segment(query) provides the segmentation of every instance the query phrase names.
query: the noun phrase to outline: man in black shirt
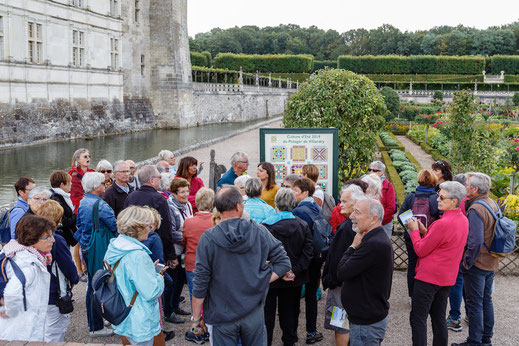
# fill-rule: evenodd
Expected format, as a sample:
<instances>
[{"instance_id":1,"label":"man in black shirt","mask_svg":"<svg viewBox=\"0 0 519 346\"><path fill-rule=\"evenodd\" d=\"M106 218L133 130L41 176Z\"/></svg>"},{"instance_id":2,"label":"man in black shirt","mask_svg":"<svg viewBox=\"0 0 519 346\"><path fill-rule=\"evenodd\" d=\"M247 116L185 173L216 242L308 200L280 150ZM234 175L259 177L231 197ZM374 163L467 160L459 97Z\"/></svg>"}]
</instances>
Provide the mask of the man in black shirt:
<instances>
[{"instance_id":1,"label":"man in black shirt","mask_svg":"<svg viewBox=\"0 0 519 346\"><path fill-rule=\"evenodd\" d=\"M353 225L353 230L357 233L351 246L347 249L338 265L337 279L343 282L341 293L341 300L347 313L350 324L350 346L365 345L380 345L384 337L388 322L389 300L391 289L393 266L393 252L390 240L381 225L384 213L384 209L379 201L369 198L357 202L350 217Z\"/></svg>"}]
</instances>

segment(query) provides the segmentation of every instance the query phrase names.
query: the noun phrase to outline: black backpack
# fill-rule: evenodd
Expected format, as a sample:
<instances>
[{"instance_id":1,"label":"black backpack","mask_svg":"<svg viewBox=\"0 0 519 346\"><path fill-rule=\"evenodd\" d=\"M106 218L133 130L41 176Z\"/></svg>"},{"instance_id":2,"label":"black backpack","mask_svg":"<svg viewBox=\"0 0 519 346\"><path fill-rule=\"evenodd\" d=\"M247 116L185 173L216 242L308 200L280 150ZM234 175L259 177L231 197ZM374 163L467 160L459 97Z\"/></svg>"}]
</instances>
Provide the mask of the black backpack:
<instances>
[{"instance_id":1,"label":"black backpack","mask_svg":"<svg viewBox=\"0 0 519 346\"><path fill-rule=\"evenodd\" d=\"M326 254L328 250L334 235L331 225L325 220L321 213L317 216L313 213L311 209L305 206L300 206L305 212L312 220L313 224L312 233L313 240L314 258L326 258Z\"/></svg>"},{"instance_id":2,"label":"black backpack","mask_svg":"<svg viewBox=\"0 0 519 346\"><path fill-rule=\"evenodd\" d=\"M24 307L24 311L27 311L27 305L25 288L26 284L26 279L22 271L12 258L7 257L4 253L0 253L0 273L1 271L0 280L0 298L4 298L4 293L7 283L10 279L7 277L6 268L8 262L11 266L15 275L21 283L22 287L23 301Z\"/></svg>"},{"instance_id":3,"label":"black backpack","mask_svg":"<svg viewBox=\"0 0 519 346\"><path fill-rule=\"evenodd\" d=\"M128 307L118 289L114 272L122 259L120 259L115 263L113 268L105 261L103 261L105 269L99 269L92 278L92 289L93 287L92 303L94 310L102 316L107 321L114 325L118 325L124 321L129 314L134 304L138 294L136 290Z\"/></svg>"}]
</instances>

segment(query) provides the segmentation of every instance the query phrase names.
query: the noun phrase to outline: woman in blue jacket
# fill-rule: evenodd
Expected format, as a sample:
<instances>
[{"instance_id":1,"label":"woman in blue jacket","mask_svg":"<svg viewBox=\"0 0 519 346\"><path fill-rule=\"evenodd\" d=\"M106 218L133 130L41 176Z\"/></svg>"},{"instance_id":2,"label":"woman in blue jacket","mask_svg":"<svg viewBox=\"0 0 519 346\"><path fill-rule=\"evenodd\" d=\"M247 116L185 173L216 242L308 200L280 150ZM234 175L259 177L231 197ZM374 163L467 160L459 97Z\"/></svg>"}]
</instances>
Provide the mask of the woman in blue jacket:
<instances>
[{"instance_id":1,"label":"woman in blue jacket","mask_svg":"<svg viewBox=\"0 0 519 346\"><path fill-rule=\"evenodd\" d=\"M164 280L162 275L166 267L160 273L156 273L153 262L150 257L150 251L141 241L146 240L150 231L153 227L155 220L152 211L148 208L132 206L123 210L118 216L117 227L120 235L116 238L111 240L104 259L113 267L119 261L118 267L114 270L117 286L128 305L137 291L137 297L129 314L121 324L113 326L115 333L126 337L132 345L153 345L154 337L161 334L160 317L158 298L162 295L164 288Z\"/></svg>"}]
</instances>

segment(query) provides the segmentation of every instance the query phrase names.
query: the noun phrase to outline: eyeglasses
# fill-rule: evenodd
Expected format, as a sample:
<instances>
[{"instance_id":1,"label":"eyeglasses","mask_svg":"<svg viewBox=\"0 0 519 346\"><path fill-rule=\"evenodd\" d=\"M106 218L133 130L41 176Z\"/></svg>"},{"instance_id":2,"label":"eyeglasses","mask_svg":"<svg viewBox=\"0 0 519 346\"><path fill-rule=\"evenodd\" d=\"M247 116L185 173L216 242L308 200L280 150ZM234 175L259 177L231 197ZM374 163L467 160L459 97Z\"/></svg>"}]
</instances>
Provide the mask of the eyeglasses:
<instances>
[{"instance_id":1,"label":"eyeglasses","mask_svg":"<svg viewBox=\"0 0 519 346\"><path fill-rule=\"evenodd\" d=\"M51 234L50 236L43 238L39 238L42 240L47 241L51 241L49 240L54 239L54 236Z\"/></svg>"},{"instance_id":2,"label":"eyeglasses","mask_svg":"<svg viewBox=\"0 0 519 346\"><path fill-rule=\"evenodd\" d=\"M456 198L447 197L440 194L440 192L437 193L439 199L443 201L443 200L448 199L454 199Z\"/></svg>"},{"instance_id":3,"label":"eyeglasses","mask_svg":"<svg viewBox=\"0 0 519 346\"><path fill-rule=\"evenodd\" d=\"M368 168L368 172L379 172L382 171L378 169L374 169Z\"/></svg>"},{"instance_id":4,"label":"eyeglasses","mask_svg":"<svg viewBox=\"0 0 519 346\"><path fill-rule=\"evenodd\" d=\"M130 173L130 170L122 170L120 171L115 171L115 173Z\"/></svg>"},{"instance_id":5,"label":"eyeglasses","mask_svg":"<svg viewBox=\"0 0 519 346\"><path fill-rule=\"evenodd\" d=\"M98 172L105 174L103 173L107 173L111 174L112 172L112 170L101 170Z\"/></svg>"},{"instance_id":6,"label":"eyeglasses","mask_svg":"<svg viewBox=\"0 0 519 346\"><path fill-rule=\"evenodd\" d=\"M32 198L34 201L41 202L45 202L49 200L48 198L38 197L34 197Z\"/></svg>"},{"instance_id":7,"label":"eyeglasses","mask_svg":"<svg viewBox=\"0 0 519 346\"><path fill-rule=\"evenodd\" d=\"M133 166L128 167L131 169L135 169L137 167Z\"/></svg>"},{"instance_id":8,"label":"eyeglasses","mask_svg":"<svg viewBox=\"0 0 519 346\"><path fill-rule=\"evenodd\" d=\"M249 162L247 161L236 161L239 163L249 164Z\"/></svg>"},{"instance_id":9,"label":"eyeglasses","mask_svg":"<svg viewBox=\"0 0 519 346\"><path fill-rule=\"evenodd\" d=\"M445 166L445 163L442 161L438 161L434 163L436 164L434 165L438 165Z\"/></svg>"}]
</instances>

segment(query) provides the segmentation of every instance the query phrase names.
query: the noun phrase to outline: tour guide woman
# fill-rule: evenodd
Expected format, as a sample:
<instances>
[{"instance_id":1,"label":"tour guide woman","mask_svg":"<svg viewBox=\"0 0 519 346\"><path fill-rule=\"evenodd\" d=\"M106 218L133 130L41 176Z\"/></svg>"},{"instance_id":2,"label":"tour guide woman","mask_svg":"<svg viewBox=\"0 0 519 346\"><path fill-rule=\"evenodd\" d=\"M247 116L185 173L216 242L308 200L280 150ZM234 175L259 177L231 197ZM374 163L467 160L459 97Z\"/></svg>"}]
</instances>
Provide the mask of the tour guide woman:
<instances>
[{"instance_id":1,"label":"tour guide woman","mask_svg":"<svg viewBox=\"0 0 519 346\"><path fill-rule=\"evenodd\" d=\"M433 222L427 230L421 222L413 218L408 221L408 227L415 251L418 256L410 317L413 345L427 345L427 316L430 315L433 329L433 345L448 345L448 334L446 322L446 308L450 287L454 285L458 274L459 266L468 234L468 220L458 208L460 203L466 195L466 188L458 182L445 182L440 185L437 201L439 209L444 212L440 219Z\"/></svg>"},{"instance_id":2,"label":"tour guide woman","mask_svg":"<svg viewBox=\"0 0 519 346\"><path fill-rule=\"evenodd\" d=\"M194 213L198 211L195 201L196 194L200 188L204 187L203 181L197 176L198 172L197 169L198 161L194 157L186 156L180 160L179 166L175 178L182 178L186 179L189 184L189 195L188 200L191 205L192 211Z\"/></svg>"}]
</instances>

